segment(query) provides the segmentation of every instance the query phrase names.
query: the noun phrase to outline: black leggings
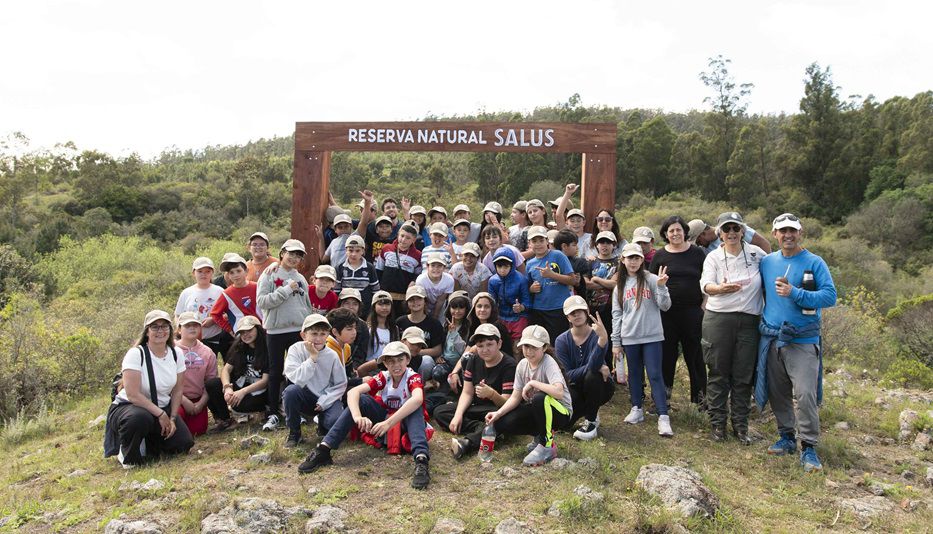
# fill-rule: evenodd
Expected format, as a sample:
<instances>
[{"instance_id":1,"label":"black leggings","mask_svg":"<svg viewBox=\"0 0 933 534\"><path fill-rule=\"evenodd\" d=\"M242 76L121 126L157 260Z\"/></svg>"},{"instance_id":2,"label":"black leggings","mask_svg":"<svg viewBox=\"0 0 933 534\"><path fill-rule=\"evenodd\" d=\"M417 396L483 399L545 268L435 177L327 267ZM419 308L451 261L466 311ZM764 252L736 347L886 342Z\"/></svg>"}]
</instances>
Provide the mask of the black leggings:
<instances>
[{"instance_id":1,"label":"black leggings","mask_svg":"<svg viewBox=\"0 0 933 534\"><path fill-rule=\"evenodd\" d=\"M268 414L280 415L281 397L283 378L285 356L289 347L301 340L300 332L287 332L289 333L271 334L266 335L267 345L267 353L269 361L269 379L267 387Z\"/></svg>"},{"instance_id":2,"label":"black leggings","mask_svg":"<svg viewBox=\"0 0 933 534\"><path fill-rule=\"evenodd\" d=\"M537 442L545 446L551 446L553 438L553 430L567 429L570 425L570 412L555 399L541 392L537 392L530 402L524 402L495 422L497 434L516 435L534 435Z\"/></svg>"},{"instance_id":3,"label":"black leggings","mask_svg":"<svg viewBox=\"0 0 933 534\"><path fill-rule=\"evenodd\" d=\"M661 313L662 323L665 338L662 344L662 374L666 388L673 388L678 354L678 347L682 349L684 359L687 366L690 382L690 397L692 403L699 403L704 399L706 391L707 373L701 346L703 311L699 306L673 306L667 311Z\"/></svg>"},{"instance_id":4,"label":"black leggings","mask_svg":"<svg viewBox=\"0 0 933 534\"><path fill-rule=\"evenodd\" d=\"M595 421L600 407L608 402L614 396L615 385L612 377L604 381L601 372L588 371L581 383L575 383L568 386L572 396L573 404L573 412L570 422L572 424L581 417L585 416L588 421Z\"/></svg>"},{"instance_id":5,"label":"black leggings","mask_svg":"<svg viewBox=\"0 0 933 534\"><path fill-rule=\"evenodd\" d=\"M205 384L205 388L208 395L208 400L207 407L214 417L215 421L228 420L231 416L230 410L224 398L224 394L220 378L215 377L207 380ZM266 410L266 402L267 398L265 394L255 395L249 395L245 396L235 408L237 412L243 413L262 412ZM233 386L235 391L239 389L235 384Z\"/></svg>"}]
</instances>

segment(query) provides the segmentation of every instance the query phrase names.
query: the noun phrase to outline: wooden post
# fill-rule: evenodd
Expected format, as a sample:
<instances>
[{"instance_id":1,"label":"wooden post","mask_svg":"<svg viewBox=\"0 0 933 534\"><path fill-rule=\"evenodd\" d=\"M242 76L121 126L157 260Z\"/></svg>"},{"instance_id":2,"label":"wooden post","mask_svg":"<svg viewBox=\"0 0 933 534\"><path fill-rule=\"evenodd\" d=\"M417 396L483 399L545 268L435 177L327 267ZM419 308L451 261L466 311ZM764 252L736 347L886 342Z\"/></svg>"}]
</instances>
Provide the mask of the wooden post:
<instances>
[{"instance_id":1,"label":"wooden post","mask_svg":"<svg viewBox=\"0 0 933 534\"><path fill-rule=\"evenodd\" d=\"M581 207L584 213L589 228L599 211L605 209L615 214L615 191L616 153L586 153L582 154Z\"/></svg>"},{"instance_id":2,"label":"wooden post","mask_svg":"<svg viewBox=\"0 0 933 534\"><path fill-rule=\"evenodd\" d=\"M309 151L296 149L294 161L291 237L303 242L308 252L300 270L307 278L318 265L323 254L314 227L316 225L324 226L325 214L328 203L329 179L331 151Z\"/></svg>"}]
</instances>

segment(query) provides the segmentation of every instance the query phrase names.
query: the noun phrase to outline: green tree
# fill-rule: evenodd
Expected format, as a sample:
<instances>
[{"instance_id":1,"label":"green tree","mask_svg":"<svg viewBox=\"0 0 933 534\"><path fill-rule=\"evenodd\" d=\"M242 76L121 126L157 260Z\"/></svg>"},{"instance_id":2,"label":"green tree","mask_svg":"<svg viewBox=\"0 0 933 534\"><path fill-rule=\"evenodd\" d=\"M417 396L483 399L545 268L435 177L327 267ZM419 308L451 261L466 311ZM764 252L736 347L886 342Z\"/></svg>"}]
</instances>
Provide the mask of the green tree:
<instances>
[{"instance_id":1,"label":"green tree","mask_svg":"<svg viewBox=\"0 0 933 534\"><path fill-rule=\"evenodd\" d=\"M633 185L636 190L645 190L654 192L658 196L666 194L672 190L670 177L671 161L671 155L675 137L662 116L657 116L645 123L634 132L631 159L634 168Z\"/></svg>"}]
</instances>

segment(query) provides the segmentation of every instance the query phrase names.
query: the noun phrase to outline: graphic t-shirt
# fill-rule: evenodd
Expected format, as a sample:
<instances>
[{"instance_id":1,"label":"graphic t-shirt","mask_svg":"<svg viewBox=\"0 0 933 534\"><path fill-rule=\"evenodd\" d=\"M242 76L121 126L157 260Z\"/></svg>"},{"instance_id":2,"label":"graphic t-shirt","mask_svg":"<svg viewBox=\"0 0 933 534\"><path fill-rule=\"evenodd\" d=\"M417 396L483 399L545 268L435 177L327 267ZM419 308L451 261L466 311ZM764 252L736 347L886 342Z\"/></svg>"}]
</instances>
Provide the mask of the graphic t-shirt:
<instances>
[{"instance_id":1,"label":"graphic t-shirt","mask_svg":"<svg viewBox=\"0 0 933 534\"><path fill-rule=\"evenodd\" d=\"M563 303L571 294L570 287L549 278L545 278L537 268L548 266L555 274L570 274L574 272L568 258L561 251L551 250L540 258L534 256L526 261L526 274L529 279L529 284L540 281L541 291L536 294L532 293L532 309L545 310L562 309Z\"/></svg>"},{"instance_id":2,"label":"graphic t-shirt","mask_svg":"<svg viewBox=\"0 0 933 534\"><path fill-rule=\"evenodd\" d=\"M197 399L205 394L205 383L207 379L218 377L216 356L214 352L200 341L196 340L192 347L186 347L179 342L177 346L183 353L186 370L184 384L183 395L190 399Z\"/></svg>"},{"instance_id":3,"label":"graphic t-shirt","mask_svg":"<svg viewBox=\"0 0 933 534\"><path fill-rule=\"evenodd\" d=\"M240 376L234 376L231 372L231 379L235 385L237 390L242 389L260 380L263 373L267 372L266 368L257 367L254 349L247 346L247 351L240 356L245 358L245 372ZM255 396L264 395L266 390L264 388L257 391L252 391L250 395Z\"/></svg>"},{"instance_id":4,"label":"graphic t-shirt","mask_svg":"<svg viewBox=\"0 0 933 534\"><path fill-rule=\"evenodd\" d=\"M309 298L311 306L311 313L315 313L323 315L327 315L327 312L338 307L338 295L332 290L327 292L324 297L318 297L315 285L309 285Z\"/></svg>"},{"instance_id":5,"label":"graphic t-shirt","mask_svg":"<svg viewBox=\"0 0 933 534\"><path fill-rule=\"evenodd\" d=\"M177 302L174 312L176 317L180 315L184 312L194 312L202 323L210 316L210 312L217 300L220 299L224 289L212 283L207 289L201 289L196 285L190 286L182 291ZM222 330L220 326L215 324L208 327L202 328L202 339L208 339L220 334Z\"/></svg>"},{"instance_id":6,"label":"graphic t-shirt","mask_svg":"<svg viewBox=\"0 0 933 534\"><path fill-rule=\"evenodd\" d=\"M410 368L406 368L405 373L396 385L394 384L388 371L381 371L373 377L366 379L367 384L370 388L369 394L373 397L391 413L397 411L412 395L416 389L423 389L423 381L421 375ZM430 419L423 401L422 410L426 422Z\"/></svg>"},{"instance_id":7,"label":"graphic t-shirt","mask_svg":"<svg viewBox=\"0 0 933 534\"><path fill-rule=\"evenodd\" d=\"M478 262L475 266L473 273L468 273L461 261L452 266L449 273L459 285L462 290L466 291L470 300L480 291L483 282L491 278L492 274L488 268L482 263Z\"/></svg>"},{"instance_id":8,"label":"graphic t-shirt","mask_svg":"<svg viewBox=\"0 0 933 534\"><path fill-rule=\"evenodd\" d=\"M411 321L410 316L406 315L398 320L396 324L401 334L408 328L412 326L419 327L424 333L424 337L428 348L432 348L443 343L446 337L441 323L433 317L427 315L420 323L415 323Z\"/></svg>"},{"instance_id":9,"label":"graphic t-shirt","mask_svg":"<svg viewBox=\"0 0 933 534\"><path fill-rule=\"evenodd\" d=\"M425 271L416 279L416 284L424 288L427 294L426 309L426 313L436 317L435 310L438 299L443 295L448 295L454 291L454 280L450 274L446 273L442 273L440 280L436 283L431 280ZM439 312L443 313L446 308L445 304L445 308Z\"/></svg>"},{"instance_id":10,"label":"graphic t-shirt","mask_svg":"<svg viewBox=\"0 0 933 534\"><path fill-rule=\"evenodd\" d=\"M513 386L514 390L518 391L522 391L525 385L532 380L548 384L557 384L559 383L563 385L563 395L558 400L572 415L572 403L570 391L558 365L552 357L545 353L541 361L536 369L532 369L527 359L523 359L517 364L515 374Z\"/></svg>"}]
</instances>

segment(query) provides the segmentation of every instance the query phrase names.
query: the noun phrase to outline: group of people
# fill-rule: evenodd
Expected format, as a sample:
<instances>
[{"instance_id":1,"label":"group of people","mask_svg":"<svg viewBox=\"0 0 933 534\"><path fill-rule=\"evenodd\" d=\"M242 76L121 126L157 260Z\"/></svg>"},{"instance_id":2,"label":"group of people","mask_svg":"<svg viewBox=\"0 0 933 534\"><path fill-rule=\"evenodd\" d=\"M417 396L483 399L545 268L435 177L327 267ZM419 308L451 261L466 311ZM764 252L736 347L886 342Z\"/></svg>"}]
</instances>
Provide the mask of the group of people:
<instances>
[{"instance_id":1,"label":"group of people","mask_svg":"<svg viewBox=\"0 0 933 534\"><path fill-rule=\"evenodd\" d=\"M200 256L192 264L193 285L181 292L173 315L157 309L146 315L140 340L125 355L107 421L104 451L128 467L160 455L188 451L213 416L215 431L224 431L249 414L262 414L264 431L287 427L286 448L303 443L302 426L313 423L320 440L298 469L305 474L332 463L332 453L348 438L414 457L413 488L425 488L430 482L429 443L438 427L451 433L450 451L458 459L479 449L484 433L531 436L524 465L541 465L557 457L554 431L572 430L575 439L590 440L598 435L601 407L610 401L618 384L628 384L631 407L623 422L636 425L654 411L660 437L674 436L669 413L677 361L682 353L689 375L690 400L709 416L711 439L724 442L729 421L736 442L749 446L748 419L753 397L762 407L770 399L781 436L767 452L788 455L801 447L800 463L807 472L822 469L817 453L821 386L820 309L834 305L836 293L826 262L802 248L803 222L788 212L773 219L771 232L777 252L735 212L722 213L713 226L671 215L660 226L661 249L650 226L637 227L626 242L613 212L603 208L592 222L571 202L577 186L568 184L563 196L547 204L535 199L514 203L509 227L497 202L486 203L479 223L472 220L468 205L455 206L451 220L443 206L425 207L385 198L377 218L372 192L363 190L358 221L333 202L313 244L288 238L273 258L268 235L257 231L248 239L249 261L234 251L224 255L217 274L212 259ZM308 280L299 270L306 254L317 250L322 261ZM654 409L644 403L646 381Z\"/></svg>"}]
</instances>

